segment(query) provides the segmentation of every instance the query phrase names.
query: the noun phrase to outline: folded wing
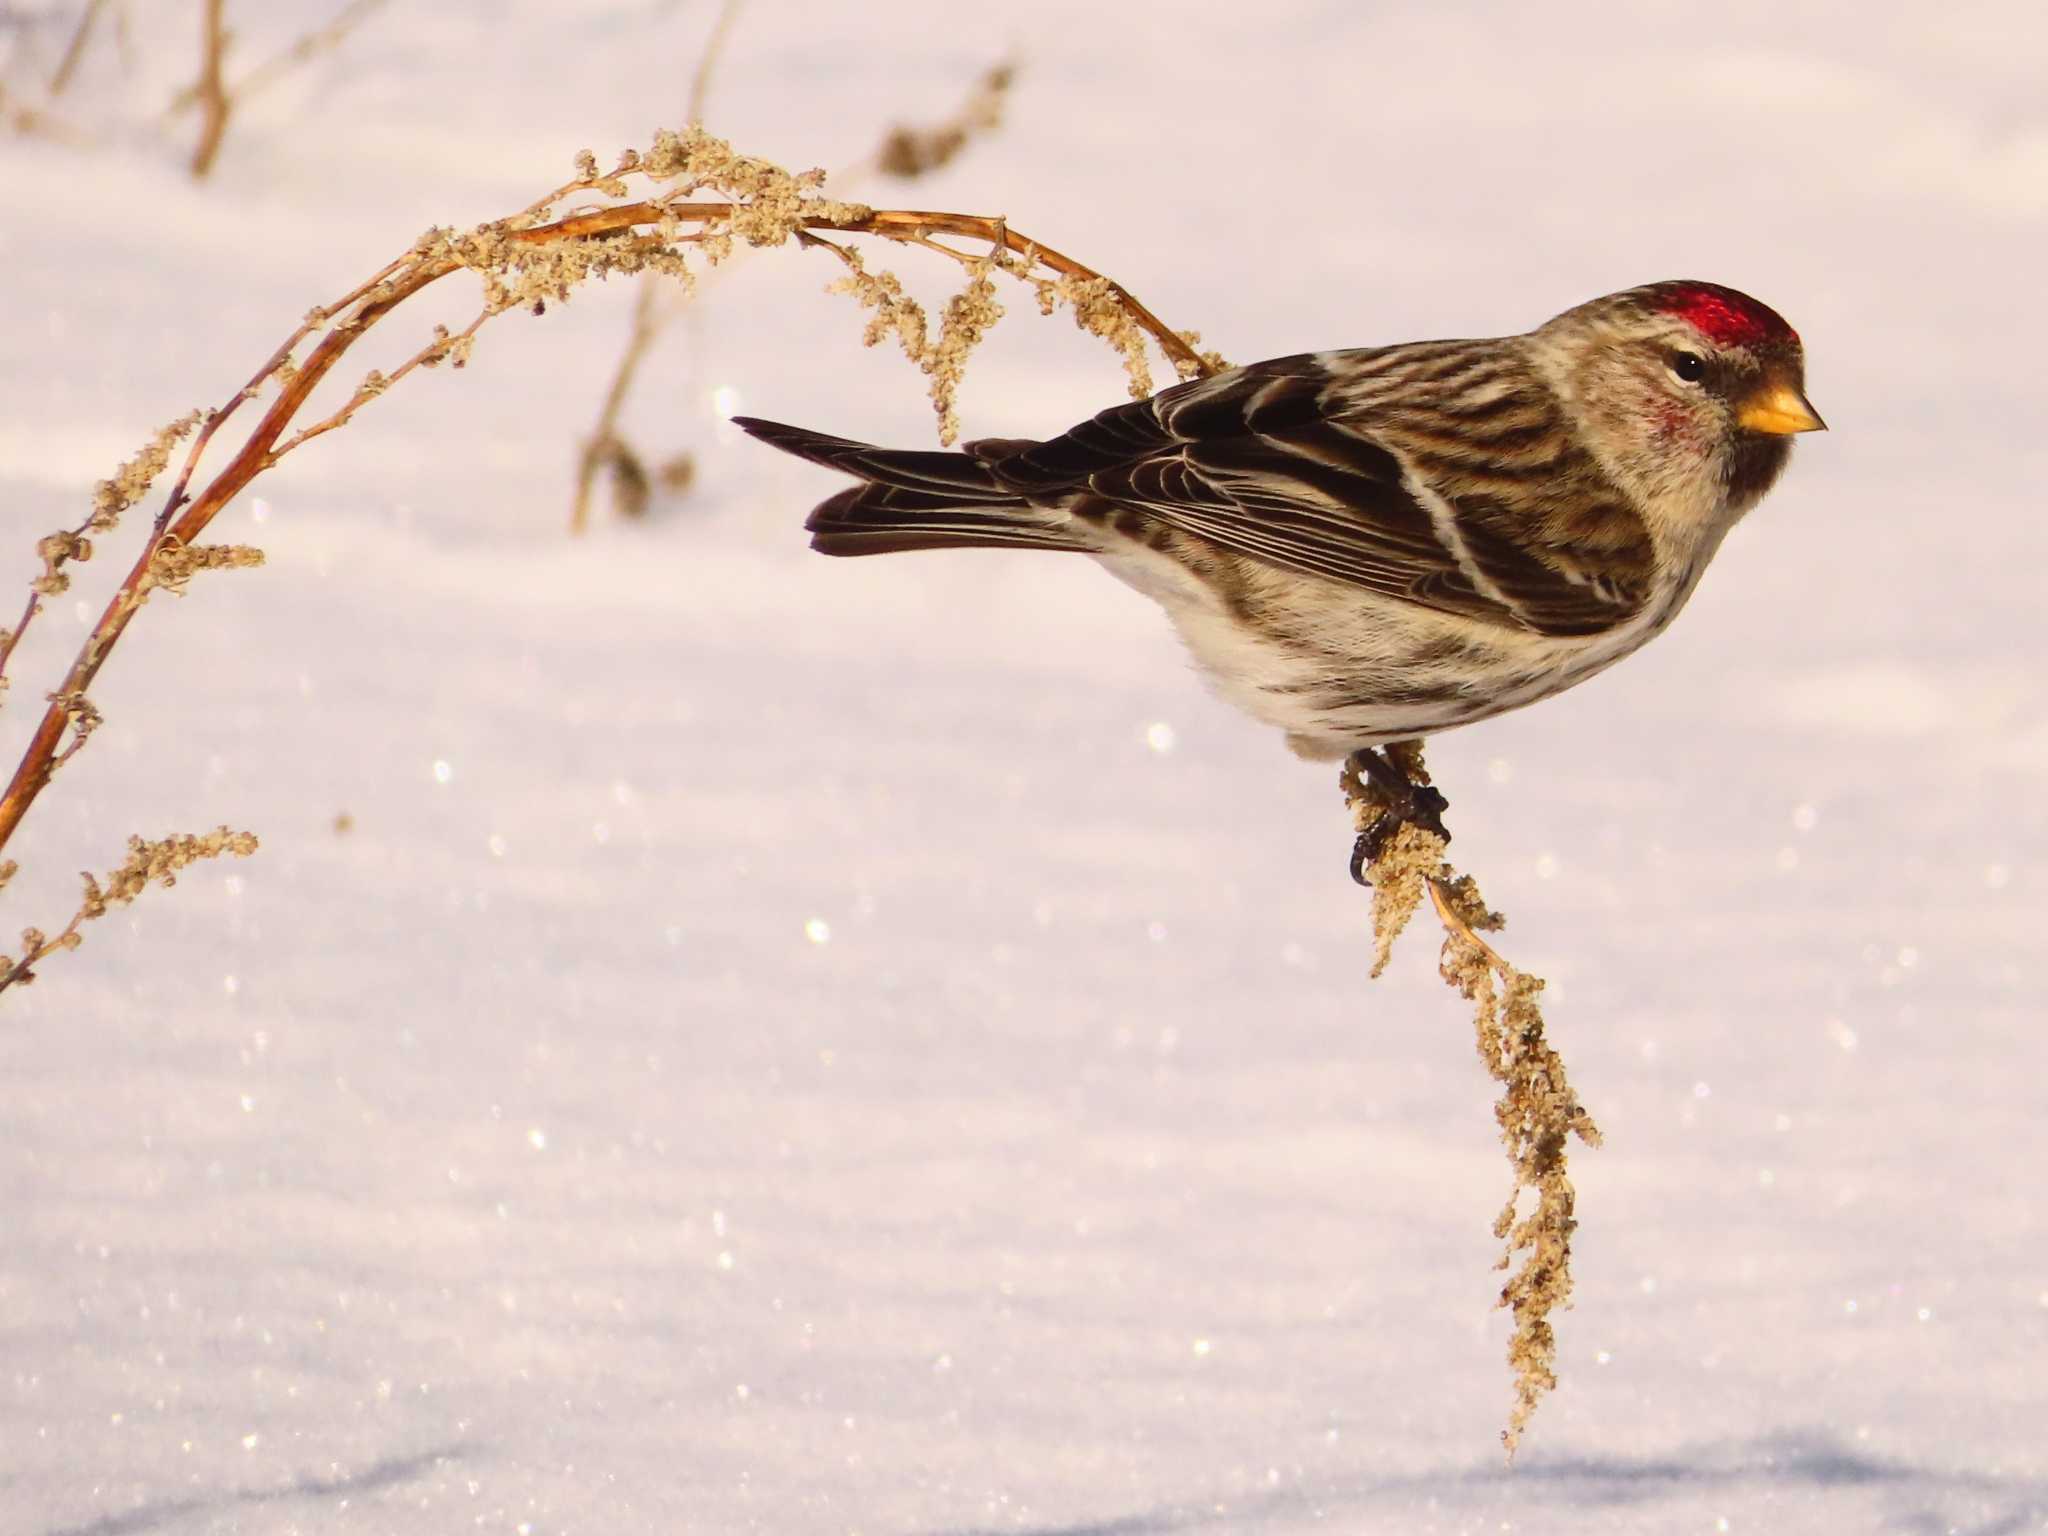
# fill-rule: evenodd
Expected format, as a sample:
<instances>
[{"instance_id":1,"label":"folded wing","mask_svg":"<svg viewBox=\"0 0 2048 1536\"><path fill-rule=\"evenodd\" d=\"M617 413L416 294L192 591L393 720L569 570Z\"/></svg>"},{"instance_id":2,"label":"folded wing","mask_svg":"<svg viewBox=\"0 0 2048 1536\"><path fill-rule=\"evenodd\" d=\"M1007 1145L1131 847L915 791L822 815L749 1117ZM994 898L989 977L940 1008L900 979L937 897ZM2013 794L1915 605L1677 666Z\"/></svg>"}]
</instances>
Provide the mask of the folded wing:
<instances>
[{"instance_id":1,"label":"folded wing","mask_svg":"<svg viewBox=\"0 0 2048 1536\"><path fill-rule=\"evenodd\" d=\"M1566 543L1545 544L1539 511L1519 512L1513 475L1483 491L1429 485L1393 447L1411 439L1439 445L1471 438L1476 414L1451 388L1403 387L1398 419L1369 391L1339 389L1332 360L1364 375L1401 370L1403 353L1454 360L1416 363L1444 375L1456 369L1455 354L1391 350L1285 357L1172 388L1150 399L1114 408L1044 443L986 442L967 445L999 485L1037 502L1087 494L1247 556L1450 614L1554 636L1592 635L1629 619L1646 600L1645 584L1632 573L1647 562L1589 561ZM1539 478L1528 482L1536 496L1546 491ZM1432 397L1446 402L1433 420Z\"/></svg>"}]
</instances>

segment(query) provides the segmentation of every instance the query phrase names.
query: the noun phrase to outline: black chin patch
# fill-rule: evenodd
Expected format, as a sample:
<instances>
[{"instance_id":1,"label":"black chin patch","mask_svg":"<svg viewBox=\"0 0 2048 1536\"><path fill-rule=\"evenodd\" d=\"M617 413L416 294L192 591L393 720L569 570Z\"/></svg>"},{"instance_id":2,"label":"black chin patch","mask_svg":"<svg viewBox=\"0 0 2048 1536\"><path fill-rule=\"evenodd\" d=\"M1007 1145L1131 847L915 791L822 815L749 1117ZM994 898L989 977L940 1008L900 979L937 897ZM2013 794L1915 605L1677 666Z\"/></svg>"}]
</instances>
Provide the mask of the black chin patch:
<instances>
[{"instance_id":1,"label":"black chin patch","mask_svg":"<svg viewBox=\"0 0 2048 1536\"><path fill-rule=\"evenodd\" d=\"M1729 473L1729 498L1739 505L1748 505L1765 495L1788 463L1791 444L1787 436L1742 430L1738 433Z\"/></svg>"}]
</instances>

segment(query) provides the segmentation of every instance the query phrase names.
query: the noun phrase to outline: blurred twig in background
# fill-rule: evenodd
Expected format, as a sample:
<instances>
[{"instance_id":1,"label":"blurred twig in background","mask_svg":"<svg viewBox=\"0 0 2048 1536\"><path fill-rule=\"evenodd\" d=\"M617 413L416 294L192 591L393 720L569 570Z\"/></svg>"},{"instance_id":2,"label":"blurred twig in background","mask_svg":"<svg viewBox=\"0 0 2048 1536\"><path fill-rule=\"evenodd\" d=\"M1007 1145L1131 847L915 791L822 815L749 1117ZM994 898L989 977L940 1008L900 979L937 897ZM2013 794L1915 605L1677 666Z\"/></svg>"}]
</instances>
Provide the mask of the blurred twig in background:
<instances>
[{"instance_id":1,"label":"blurred twig in background","mask_svg":"<svg viewBox=\"0 0 2048 1536\"><path fill-rule=\"evenodd\" d=\"M664 305L665 290L653 273L643 278L636 298L627 341L602 402L596 423L580 444L569 526L574 535L589 527L593 493L600 474L608 475L615 514L635 518L646 512L655 480L673 493L692 483L695 461L687 454L674 455L651 476L644 456L622 433L619 422L641 365L676 311ZM956 157L973 137L998 128L1015 69L1005 62L986 71L956 114L936 125L921 128L898 124L887 131L876 154L837 178L843 181L867 171L907 180L934 171ZM725 0L694 72L685 120L700 125L710 83L741 1Z\"/></svg>"},{"instance_id":2,"label":"blurred twig in background","mask_svg":"<svg viewBox=\"0 0 2048 1536\"><path fill-rule=\"evenodd\" d=\"M210 173L235 112L256 95L300 65L334 49L386 0L350 0L328 23L301 36L238 80L229 80L226 61L235 39L226 14L225 0L198 0L201 45L196 79L174 95L164 114L165 122L195 107L200 111L200 131L189 164L192 175L202 179ZM82 64L108 29L103 25L111 12L116 42L125 60L128 50L126 9L104 0L84 0L61 55L45 82L30 91L0 80L0 128L82 146L93 137L59 119L51 108L77 81ZM25 36L56 18L55 14L17 18L18 31Z\"/></svg>"},{"instance_id":3,"label":"blurred twig in background","mask_svg":"<svg viewBox=\"0 0 2048 1536\"><path fill-rule=\"evenodd\" d=\"M87 0L62 57L48 84L48 95L53 99L62 94L68 86L106 4L106 0Z\"/></svg>"},{"instance_id":4,"label":"blurred twig in background","mask_svg":"<svg viewBox=\"0 0 2048 1536\"><path fill-rule=\"evenodd\" d=\"M0 131L72 145L84 143L87 136L56 113L53 106L71 79L106 0L88 0L59 59L46 80L41 78L39 37L58 20L58 12L0 7L0 32L8 47L0 59Z\"/></svg>"},{"instance_id":5,"label":"blurred twig in background","mask_svg":"<svg viewBox=\"0 0 2048 1536\"><path fill-rule=\"evenodd\" d=\"M1016 66L1006 61L986 70L959 111L939 124L923 126L898 124L889 130L873 160L874 169L884 175L906 180L929 174L953 160L974 137L991 133L1000 126Z\"/></svg>"},{"instance_id":6,"label":"blurred twig in background","mask_svg":"<svg viewBox=\"0 0 2048 1536\"><path fill-rule=\"evenodd\" d=\"M202 0L202 43L200 75L197 84L191 89L201 109L201 130L191 163L191 173L196 178L203 178L210 172L226 130L232 104L223 83L223 60L229 40L223 22L224 0Z\"/></svg>"},{"instance_id":7,"label":"blurred twig in background","mask_svg":"<svg viewBox=\"0 0 2048 1536\"><path fill-rule=\"evenodd\" d=\"M202 0L202 52L199 79L174 96L168 111L172 117L196 105L201 113L200 137L191 162L191 173L203 179L211 170L233 111L295 68L333 49L387 0L351 0L328 24L304 34L231 85L225 81L224 58L233 39L224 22L224 0Z\"/></svg>"},{"instance_id":8,"label":"blurred twig in background","mask_svg":"<svg viewBox=\"0 0 2048 1536\"><path fill-rule=\"evenodd\" d=\"M618 431L619 418L640 366L666 322L658 274L648 273L640 279L626 347L607 388L595 426L581 445L570 519L571 534L581 534L588 526L590 498L599 472L609 472L614 512L628 518L644 516L651 496L650 478L640 454ZM725 0L697 60L686 103L685 122L694 127L701 125L710 82L743 0ZM676 491L687 487L694 477L694 461L686 454L673 458L665 468L664 479Z\"/></svg>"}]
</instances>

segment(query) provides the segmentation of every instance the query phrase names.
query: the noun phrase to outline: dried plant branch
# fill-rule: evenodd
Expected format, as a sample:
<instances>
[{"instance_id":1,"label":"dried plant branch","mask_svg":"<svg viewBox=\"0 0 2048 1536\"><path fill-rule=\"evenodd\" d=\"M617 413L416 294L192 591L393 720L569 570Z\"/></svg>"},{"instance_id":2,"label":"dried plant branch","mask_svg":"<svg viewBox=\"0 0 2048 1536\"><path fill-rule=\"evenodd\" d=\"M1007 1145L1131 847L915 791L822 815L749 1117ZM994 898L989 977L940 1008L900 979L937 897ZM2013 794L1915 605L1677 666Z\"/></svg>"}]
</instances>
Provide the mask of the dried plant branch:
<instances>
[{"instance_id":1,"label":"dried plant branch","mask_svg":"<svg viewBox=\"0 0 2048 1536\"><path fill-rule=\"evenodd\" d=\"M582 534L588 526L591 495L599 472L609 470L613 479L615 505L629 516L644 511L648 481L640 458L620 434L618 421L640 366L663 328L657 274L648 274L640 280L628 342L606 392L595 427L581 447L570 521L571 534Z\"/></svg>"},{"instance_id":2,"label":"dried plant branch","mask_svg":"<svg viewBox=\"0 0 2048 1536\"><path fill-rule=\"evenodd\" d=\"M228 42L223 16L224 0L202 0L202 47L200 76L193 88L202 113L200 135L191 163L191 175L202 179L210 172L225 133L232 105L223 83L223 58Z\"/></svg>"},{"instance_id":3,"label":"dried plant branch","mask_svg":"<svg viewBox=\"0 0 2048 1536\"><path fill-rule=\"evenodd\" d=\"M890 129L874 159L875 169L885 175L905 179L926 175L950 163L975 138L993 132L1000 126L1017 67L1007 60L990 68L976 83L968 98L954 115L937 124L922 126L899 124Z\"/></svg>"},{"instance_id":4,"label":"dried plant branch","mask_svg":"<svg viewBox=\"0 0 2048 1536\"><path fill-rule=\"evenodd\" d=\"M85 52L92 33L106 4L106 0L87 0L60 61L48 84L47 94L53 100L66 90Z\"/></svg>"},{"instance_id":5,"label":"dried plant branch","mask_svg":"<svg viewBox=\"0 0 2048 1536\"><path fill-rule=\"evenodd\" d=\"M620 432L619 420L640 367L669 318L661 305L660 274L651 272L641 278L627 343L605 393L596 424L580 446L570 522L570 533L580 535L588 528L591 496L599 473L610 472L615 507L626 517L644 514L651 492L651 481L641 457ZM697 61L686 102L685 119L693 128L701 125L710 84L741 6L741 0L725 0ZM687 484L693 470L666 477L671 484Z\"/></svg>"},{"instance_id":6,"label":"dried plant branch","mask_svg":"<svg viewBox=\"0 0 2048 1536\"><path fill-rule=\"evenodd\" d=\"M1506 919L1486 906L1476 883L1445 861L1445 840L1420 826L1402 825L1368 867L1373 887L1374 977L1383 971L1394 943L1427 895L1445 931L1439 973L1473 1006L1477 1051L1501 1091L1494 1112L1513 1173L1513 1188L1492 1229L1506 1246L1497 1267L1512 1270L1498 1300L1514 1323L1508 1351L1516 1392L1502 1440L1511 1458L1540 1399L1556 1386L1556 1341L1550 1314L1567 1304L1572 1290L1571 1240L1576 1228L1574 1190L1567 1173L1567 1145L1572 1137L1598 1147L1601 1134L1570 1088L1563 1060L1548 1043L1538 1000L1544 981L1516 968L1479 935L1501 930ZM1340 782L1358 831L1373 825L1389 805L1379 791L1346 768ZM1390 748L1411 783L1428 784L1418 742ZM1527 1215L1520 1214L1524 1190L1534 1196Z\"/></svg>"},{"instance_id":7,"label":"dried plant branch","mask_svg":"<svg viewBox=\"0 0 2048 1536\"><path fill-rule=\"evenodd\" d=\"M96 486L92 511L77 526L43 537L36 546L44 570L30 582L30 594L20 619L12 631L0 631L0 702L4 702L8 679L5 673L20 639L43 610L43 597L59 595L69 588L69 577L63 569L67 563L90 561L96 548L87 534L115 531L123 512L141 498L168 463L171 449L199 423L199 413L195 412L161 429L136 456L121 466L114 477Z\"/></svg>"},{"instance_id":8,"label":"dried plant branch","mask_svg":"<svg viewBox=\"0 0 2048 1536\"><path fill-rule=\"evenodd\" d=\"M57 62L46 79L37 78L38 65L26 46L10 52L0 68L18 79L0 79L0 131L44 140L75 148L92 145L95 135L58 113L59 98L70 88L95 38L103 34L102 22L109 9L108 0L84 0ZM11 11L0 5L0 25L18 29L23 38L30 38L57 19L55 6L45 13ZM116 38L125 51L125 10L112 6Z\"/></svg>"},{"instance_id":9,"label":"dried plant branch","mask_svg":"<svg viewBox=\"0 0 2048 1536\"><path fill-rule=\"evenodd\" d=\"M0 129L29 138L38 138L75 147L88 142L86 135L41 107L10 102L7 87L0 82Z\"/></svg>"},{"instance_id":10,"label":"dried plant branch","mask_svg":"<svg viewBox=\"0 0 2048 1536\"><path fill-rule=\"evenodd\" d=\"M102 722L102 717L96 706L83 695L53 695L51 701L65 709L72 734L70 742L64 747L53 763L53 772L62 767L81 749L91 734Z\"/></svg>"},{"instance_id":11,"label":"dried plant branch","mask_svg":"<svg viewBox=\"0 0 2048 1536\"><path fill-rule=\"evenodd\" d=\"M692 127L700 127L705 119L705 111L710 86L743 0L724 0L707 38L700 51L685 103L685 122Z\"/></svg>"},{"instance_id":12,"label":"dried plant branch","mask_svg":"<svg viewBox=\"0 0 2048 1536\"><path fill-rule=\"evenodd\" d=\"M82 942L82 925L104 916L111 906L130 903L152 883L168 888L176 884L178 874L192 863L230 854L245 858L258 850L256 836L222 826L205 835L179 834L153 841L131 836L127 860L106 876L103 882L89 873L83 873L84 897L65 928L52 937L31 926L21 933L22 958L0 955L0 991L36 980L35 966L55 953L77 949ZM0 866L0 889L17 871L12 861Z\"/></svg>"},{"instance_id":13,"label":"dried plant branch","mask_svg":"<svg viewBox=\"0 0 2048 1536\"><path fill-rule=\"evenodd\" d=\"M223 0L205 0L200 78L174 95L165 113L171 118L197 105L202 111L201 134L192 164L192 175L202 178L209 173L234 111L300 66L321 55L335 50L364 21L389 0L351 0L325 25L304 34L231 84L225 80L224 59L232 34L224 29Z\"/></svg>"},{"instance_id":14,"label":"dried plant branch","mask_svg":"<svg viewBox=\"0 0 2048 1536\"><path fill-rule=\"evenodd\" d=\"M334 51L362 22L389 1L385 0L351 0L330 22L299 37L279 53L267 59L230 87L229 92L236 104L244 103L298 67L326 53Z\"/></svg>"}]
</instances>

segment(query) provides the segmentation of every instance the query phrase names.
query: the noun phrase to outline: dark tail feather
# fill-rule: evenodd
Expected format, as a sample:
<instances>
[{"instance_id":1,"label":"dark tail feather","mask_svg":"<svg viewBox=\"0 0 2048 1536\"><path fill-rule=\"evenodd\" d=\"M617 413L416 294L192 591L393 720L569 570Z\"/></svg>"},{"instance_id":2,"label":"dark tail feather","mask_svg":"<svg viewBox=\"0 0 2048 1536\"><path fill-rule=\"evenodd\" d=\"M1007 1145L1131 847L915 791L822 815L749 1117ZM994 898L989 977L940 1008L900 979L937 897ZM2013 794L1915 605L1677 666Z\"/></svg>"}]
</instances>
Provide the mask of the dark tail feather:
<instances>
[{"instance_id":1,"label":"dark tail feather","mask_svg":"<svg viewBox=\"0 0 2048 1536\"><path fill-rule=\"evenodd\" d=\"M1082 551L1092 547L1046 521L1048 515L1000 484L985 462L964 452L891 450L756 418L736 417L732 420L751 435L798 457L860 477L865 483L838 493L819 505L805 521L815 550L832 555L851 556L936 548L1005 547Z\"/></svg>"},{"instance_id":2,"label":"dark tail feather","mask_svg":"<svg viewBox=\"0 0 2048 1536\"><path fill-rule=\"evenodd\" d=\"M965 506L929 493L870 483L840 492L819 505L805 521L815 550L829 555L849 556L944 548L995 547L1082 551L1090 547L1035 518L1021 501L1006 505L988 502Z\"/></svg>"}]
</instances>

